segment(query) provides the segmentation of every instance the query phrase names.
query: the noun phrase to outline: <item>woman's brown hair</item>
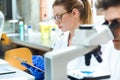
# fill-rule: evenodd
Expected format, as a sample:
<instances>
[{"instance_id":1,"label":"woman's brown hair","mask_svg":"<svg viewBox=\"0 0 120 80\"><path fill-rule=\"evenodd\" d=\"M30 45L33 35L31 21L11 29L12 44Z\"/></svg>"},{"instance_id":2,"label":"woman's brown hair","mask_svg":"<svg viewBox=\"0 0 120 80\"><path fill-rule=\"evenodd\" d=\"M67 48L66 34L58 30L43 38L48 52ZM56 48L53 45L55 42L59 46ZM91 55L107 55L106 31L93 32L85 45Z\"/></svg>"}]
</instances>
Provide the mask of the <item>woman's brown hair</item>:
<instances>
[{"instance_id":1,"label":"woman's brown hair","mask_svg":"<svg viewBox=\"0 0 120 80\"><path fill-rule=\"evenodd\" d=\"M55 0L53 4L53 7L59 5L65 6L64 7L67 11L71 11L75 8L79 10L80 14L80 19L82 20L82 24L91 24L92 22L92 13L90 5L88 0Z\"/></svg>"}]
</instances>

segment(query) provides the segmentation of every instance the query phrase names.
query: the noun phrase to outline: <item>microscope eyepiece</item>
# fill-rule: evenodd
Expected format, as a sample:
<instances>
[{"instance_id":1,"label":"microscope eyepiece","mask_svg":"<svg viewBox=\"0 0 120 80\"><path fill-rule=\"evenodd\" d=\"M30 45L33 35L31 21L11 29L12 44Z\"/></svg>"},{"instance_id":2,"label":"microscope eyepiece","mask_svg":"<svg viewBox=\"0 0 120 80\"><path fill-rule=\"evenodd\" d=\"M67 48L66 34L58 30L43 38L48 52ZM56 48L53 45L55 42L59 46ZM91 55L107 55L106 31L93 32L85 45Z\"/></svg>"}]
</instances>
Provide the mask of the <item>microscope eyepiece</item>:
<instances>
[{"instance_id":1,"label":"microscope eyepiece","mask_svg":"<svg viewBox=\"0 0 120 80\"><path fill-rule=\"evenodd\" d=\"M106 21L102 24L104 25L108 25L115 39L115 34L114 30L116 30L119 26L119 22L117 20L113 20L111 24L109 25L108 21Z\"/></svg>"},{"instance_id":2,"label":"microscope eyepiece","mask_svg":"<svg viewBox=\"0 0 120 80\"><path fill-rule=\"evenodd\" d=\"M118 21L114 20L109 26L109 27L113 34L114 38L116 37L115 34L115 32L114 32L119 26L119 25Z\"/></svg>"},{"instance_id":3,"label":"microscope eyepiece","mask_svg":"<svg viewBox=\"0 0 120 80\"><path fill-rule=\"evenodd\" d=\"M93 27L93 25L87 24L83 24L85 25L80 25L79 29L91 30Z\"/></svg>"}]
</instances>

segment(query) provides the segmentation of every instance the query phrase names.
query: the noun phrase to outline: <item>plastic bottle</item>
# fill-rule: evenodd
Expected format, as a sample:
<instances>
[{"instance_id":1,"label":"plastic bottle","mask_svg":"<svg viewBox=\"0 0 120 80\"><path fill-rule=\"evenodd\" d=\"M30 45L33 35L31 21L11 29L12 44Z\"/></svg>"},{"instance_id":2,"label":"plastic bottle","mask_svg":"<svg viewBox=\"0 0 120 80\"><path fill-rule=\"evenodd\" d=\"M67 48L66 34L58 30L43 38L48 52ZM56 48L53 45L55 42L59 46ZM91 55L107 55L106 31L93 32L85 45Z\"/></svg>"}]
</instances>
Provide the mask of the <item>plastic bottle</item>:
<instances>
[{"instance_id":1,"label":"plastic bottle","mask_svg":"<svg viewBox=\"0 0 120 80\"><path fill-rule=\"evenodd\" d=\"M43 40L49 40L50 38L50 25L48 23L44 22L43 22L39 24L41 25L40 26L41 38Z\"/></svg>"},{"instance_id":2,"label":"plastic bottle","mask_svg":"<svg viewBox=\"0 0 120 80\"><path fill-rule=\"evenodd\" d=\"M50 35L51 42L52 41L55 39L56 32L56 29L54 28L53 27Z\"/></svg>"},{"instance_id":3,"label":"plastic bottle","mask_svg":"<svg viewBox=\"0 0 120 80\"><path fill-rule=\"evenodd\" d=\"M24 28L23 21L20 21L19 24L19 29L20 39L23 40L24 40Z\"/></svg>"},{"instance_id":4,"label":"plastic bottle","mask_svg":"<svg viewBox=\"0 0 120 80\"><path fill-rule=\"evenodd\" d=\"M28 26L26 25L24 25L24 34L25 38L28 38Z\"/></svg>"},{"instance_id":5,"label":"plastic bottle","mask_svg":"<svg viewBox=\"0 0 120 80\"><path fill-rule=\"evenodd\" d=\"M28 26L28 30L27 28L28 34L28 39L29 41L32 37L32 33L33 31L31 26Z\"/></svg>"}]
</instances>

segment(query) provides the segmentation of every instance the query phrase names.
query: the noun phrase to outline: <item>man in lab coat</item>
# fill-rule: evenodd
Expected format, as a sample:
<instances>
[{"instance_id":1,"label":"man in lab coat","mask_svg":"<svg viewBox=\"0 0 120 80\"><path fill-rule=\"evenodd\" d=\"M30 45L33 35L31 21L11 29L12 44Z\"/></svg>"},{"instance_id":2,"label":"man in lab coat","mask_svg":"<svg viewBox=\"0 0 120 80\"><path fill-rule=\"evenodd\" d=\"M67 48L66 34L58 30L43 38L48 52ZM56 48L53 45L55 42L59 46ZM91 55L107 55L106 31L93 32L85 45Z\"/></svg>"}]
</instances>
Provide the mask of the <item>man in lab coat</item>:
<instances>
[{"instance_id":1,"label":"man in lab coat","mask_svg":"<svg viewBox=\"0 0 120 80\"><path fill-rule=\"evenodd\" d=\"M105 61L105 65L107 65L107 66L103 68L108 69L109 69L111 76L112 77L108 80L120 80L120 75L119 77L120 71L120 0L97 0L96 5L97 9L102 9L104 12L104 16L107 24L109 24L109 25L114 22L118 24L117 27L112 30L112 31L114 35L114 40L109 42L108 44L103 46L102 49L103 53L102 57L103 55L103 60Z\"/></svg>"}]
</instances>

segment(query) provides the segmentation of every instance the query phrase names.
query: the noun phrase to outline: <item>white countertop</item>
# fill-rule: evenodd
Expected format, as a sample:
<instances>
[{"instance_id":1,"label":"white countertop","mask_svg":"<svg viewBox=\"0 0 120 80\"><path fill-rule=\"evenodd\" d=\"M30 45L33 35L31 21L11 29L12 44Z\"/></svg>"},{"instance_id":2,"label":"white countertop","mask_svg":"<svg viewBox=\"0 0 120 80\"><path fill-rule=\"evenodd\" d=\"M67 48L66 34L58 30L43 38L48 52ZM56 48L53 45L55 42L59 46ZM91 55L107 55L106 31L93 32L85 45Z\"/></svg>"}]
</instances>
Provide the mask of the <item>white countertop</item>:
<instances>
[{"instance_id":1,"label":"white countertop","mask_svg":"<svg viewBox=\"0 0 120 80\"><path fill-rule=\"evenodd\" d=\"M0 68L3 68L3 69L1 69L0 73L2 70L8 69L9 68L11 70L15 71L15 73L3 74L0 75L0 80L35 80L34 76L31 75L27 73L12 66L7 62L1 59L0 60Z\"/></svg>"},{"instance_id":2,"label":"white countertop","mask_svg":"<svg viewBox=\"0 0 120 80\"><path fill-rule=\"evenodd\" d=\"M32 35L28 37L29 36L25 37L24 36L24 40L21 40L18 34L9 34L8 36L11 40L13 43L24 46L32 48L39 50L46 51L51 51L52 49L51 45L51 41L49 40L42 40L40 36L40 32L36 32L32 33Z\"/></svg>"}]
</instances>

